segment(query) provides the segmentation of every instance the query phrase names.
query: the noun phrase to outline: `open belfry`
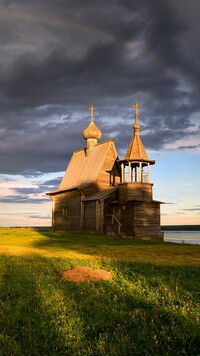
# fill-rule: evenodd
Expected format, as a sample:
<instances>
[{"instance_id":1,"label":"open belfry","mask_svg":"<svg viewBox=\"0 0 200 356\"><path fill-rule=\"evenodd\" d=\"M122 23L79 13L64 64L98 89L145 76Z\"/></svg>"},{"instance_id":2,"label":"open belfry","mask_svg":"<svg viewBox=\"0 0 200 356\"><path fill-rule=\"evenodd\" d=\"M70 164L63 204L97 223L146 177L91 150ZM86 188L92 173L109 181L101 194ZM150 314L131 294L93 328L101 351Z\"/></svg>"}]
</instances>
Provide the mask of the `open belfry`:
<instances>
[{"instance_id":1,"label":"open belfry","mask_svg":"<svg viewBox=\"0 0 200 356\"><path fill-rule=\"evenodd\" d=\"M83 137L86 141L86 147L73 152L72 157L58 189L47 193L51 197L52 203L52 230L59 231L116 234L126 237L139 238L150 238L163 239L163 233L160 229L160 206L161 202L153 200L152 189L153 185L150 181L150 166L156 162L149 159L140 136L139 111L140 105L137 103L132 106L135 110L135 121L133 127L133 137L123 160L119 159L113 138L102 142L98 142L102 135L101 131L96 125L94 121L94 106L90 106L90 122L86 129L82 132Z\"/></svg>"}]
</instances>

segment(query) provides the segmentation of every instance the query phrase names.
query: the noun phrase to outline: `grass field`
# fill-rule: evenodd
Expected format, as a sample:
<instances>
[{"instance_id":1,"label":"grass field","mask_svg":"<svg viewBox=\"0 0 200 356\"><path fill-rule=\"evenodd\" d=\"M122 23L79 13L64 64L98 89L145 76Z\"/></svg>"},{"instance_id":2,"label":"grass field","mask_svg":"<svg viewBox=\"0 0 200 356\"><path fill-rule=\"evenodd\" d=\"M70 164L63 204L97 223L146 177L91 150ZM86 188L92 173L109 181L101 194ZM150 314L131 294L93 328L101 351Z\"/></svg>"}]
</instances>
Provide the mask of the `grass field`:
<instances>
[{"instance_id":1,"label":"grass field","mask_svg":"<svg viewBox=\"0 0 200 356\"><path fill-rule=\"evenodd\" d=\"M0 355L157 355L200 355L200 343L200 245L173 244L156 241L140 241L112 237L40 232L29 229L2 229L0 231ZM113 276L112 281L88 282L79 283L62 281L61 276L62 272L77 266L87 266L112 272Z\"/></svg>"}]
</instances>

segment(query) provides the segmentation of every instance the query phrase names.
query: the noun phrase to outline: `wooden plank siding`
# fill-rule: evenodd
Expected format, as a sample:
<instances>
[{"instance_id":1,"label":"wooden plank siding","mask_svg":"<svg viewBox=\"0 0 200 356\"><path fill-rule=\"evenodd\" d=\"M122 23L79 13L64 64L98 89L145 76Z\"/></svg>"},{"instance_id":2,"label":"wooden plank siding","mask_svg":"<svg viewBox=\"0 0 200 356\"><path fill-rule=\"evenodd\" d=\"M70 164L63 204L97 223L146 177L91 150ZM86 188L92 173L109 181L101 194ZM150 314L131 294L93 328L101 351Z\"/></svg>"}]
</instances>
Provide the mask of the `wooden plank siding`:
<instances>
[{"instance_id":1,"label":"wooden plank siding","mask_svg":"<svg viewBox=\"0 0 200 356\"><path fill-rule=\"evenodd\" d=\"M132 236L137 238L146 238L150 237L159 238L163 238L163 234L160 230L160 203L152 201L153 202L138 202L127 202L121 209L121 222L123 226L125 226Z\"/></svg>"},{"instance_id":2,"label":"wooden plank siding","mask_svg":"<svg viewBox=\"0 0 200 356\"><path fill-rule=\"evenodd\" d=\"M96 222L97 224L96 217L96 201L89 201L84 203L84 231L92 232L96 232L97 231Z\"/></svg>"},{"instance_id":3,"label":"wooden plank siding","mask_svg":"<svg viewBox=\"0 0 200 356\"><path fill-rule=\"evenodd\" d=\"M134 220L135 230L152 231L159 231L160 229L160 207L158 203L153 203L155 202L150 203L142 202L140 203L135 203L134 214Z\"/></svg>"},{"instance_id":4,"label":"wooden plank siding","mask_svg":"<svg viewBox=\"0 0 200 356\"><path fill-rule=\"evenodd\" d=\"M54 210L53 214L54 216L53 218L54 226L53 226L56 231L80 231L81 227L81 223L80 219L81 215L81 193L76 189L59 194L52 196L52 198L54 202Z\"/></svg>"},{"instance_id":5,"label":"wooden plank siding","mask_svg":"<svg viewBox=\"0 0 200 356\"><path fill-rule=\"evenodd\" d=\"M112 185L114 184L112 183L119 184L120 182L120 175L116 161L117 157L112 143L109 148L106 155L100 170L96 181L96 185L98 186L99 190L106 189Z\"/></svg>"},{"instance_id":6,"label":"wooden plank siding","mask_svg":"<svg viewBox=\"0 0 200 356\"><path fill-rule=\"evenodd\" d=\"M151 183L122 183L120 184L119 185L119 199L121 202L129 200L147 201L151 202L152 200L152 188L153 184Z\"/></svg>"},{"instance_id":7,"label":"wooden plank siding","mask_svg":"<svg viewBox=\"0 0 200 356\"><path fill-rule=\"evenodd\" d=\"M117 192L118 191L113 188L111 188L109 195L106 195L107 189L106 193L105 191L98 192L100 193L94 195L94 200L91 196L88 200L83 200L84 208L84 228L83 226L84 231L102 233L104 230L104 226L107 214L108 215L112 216L112 206L110 203L116 198Z\"/></svg>"}]
</instances>

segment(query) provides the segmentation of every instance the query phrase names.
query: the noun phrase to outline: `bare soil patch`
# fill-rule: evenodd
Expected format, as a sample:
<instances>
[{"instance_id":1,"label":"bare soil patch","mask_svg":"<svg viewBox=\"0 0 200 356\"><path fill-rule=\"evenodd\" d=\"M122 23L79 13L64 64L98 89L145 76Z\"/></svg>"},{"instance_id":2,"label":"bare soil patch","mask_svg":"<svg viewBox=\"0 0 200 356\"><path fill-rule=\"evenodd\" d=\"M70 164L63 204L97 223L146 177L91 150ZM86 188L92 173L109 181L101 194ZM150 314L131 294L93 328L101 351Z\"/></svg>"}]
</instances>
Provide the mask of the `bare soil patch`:
<instances>
[{"instance_id":1,"label":"bare soil patch","mask_svg":"<svg viewBox=\"0 0 200 356\"><path fill-rule=\"evenodd\" d=\"M93 269L89 267L84 266L80 266L73 269L68 270L63 272L62 277L61 275L62 280L67 281L79 282L90 281L111 280L112 276L112 273L104 270L98 269Z\"/></svg>"}]
</instances>

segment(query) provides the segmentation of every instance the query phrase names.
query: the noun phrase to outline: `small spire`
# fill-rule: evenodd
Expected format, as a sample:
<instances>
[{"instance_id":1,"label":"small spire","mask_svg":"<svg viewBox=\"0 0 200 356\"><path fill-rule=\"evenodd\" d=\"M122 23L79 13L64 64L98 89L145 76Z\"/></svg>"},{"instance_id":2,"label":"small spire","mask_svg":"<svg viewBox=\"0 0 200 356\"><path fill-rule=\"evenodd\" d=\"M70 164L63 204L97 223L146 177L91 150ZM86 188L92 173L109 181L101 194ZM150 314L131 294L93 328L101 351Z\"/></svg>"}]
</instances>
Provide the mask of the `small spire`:
<instances>
[{"instance_id":1,"label":"small spire","mask_svg":"<svg viewBox=\"0 0 200 356\"><path fill-rule=\"evenodd\" d=\"M139 110L138 109L142 107L139 105L140 104L136 102L135 105L131 105L133 106L131 107L135 109L135 123L138 124L139 112Z\"/></svg>"},{"instance_id":2,"label":"small spire","mask_svg":"<svg viewBox=\"0 0 200 356\"><path fill-rule=\"evenodd\" d=\"M137 135L139 135L140 130L139 119L139 108L141 108L141 107L136 101L135 105L131 105L133 106L131 107L135 109L135 122L133 126L134 132L134 136Z\"/></svg>"},{"instance_id":3,"label":"small spire","mask_svg":"<svg viewBox=\"0 0 200 356\"><path fill-rule=\"evenodd\" d=\"M148 161L148 157L147 155L141 139L140 136L139 114L139 108L141 108L141 107L136 100L136 104L131 107L135 109L135 122L133 125L134 134L125 156L124 159L128 161L140 160L144 160Z\"/></svg>"},{"instance_id":4,"label":"small spire","mask_svg":"<svg viewBox=\"0 0 200 356\"><path fill-rule=\"evenodd\" d=\"M95 108L92 104L89 108L90 112L90 118L91 122L94 122L94 110L96 110L96 106Z\"/></svg>"}]
</instances>

